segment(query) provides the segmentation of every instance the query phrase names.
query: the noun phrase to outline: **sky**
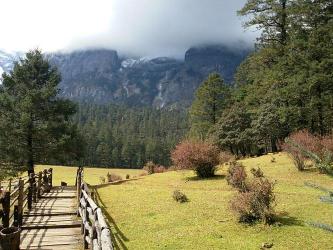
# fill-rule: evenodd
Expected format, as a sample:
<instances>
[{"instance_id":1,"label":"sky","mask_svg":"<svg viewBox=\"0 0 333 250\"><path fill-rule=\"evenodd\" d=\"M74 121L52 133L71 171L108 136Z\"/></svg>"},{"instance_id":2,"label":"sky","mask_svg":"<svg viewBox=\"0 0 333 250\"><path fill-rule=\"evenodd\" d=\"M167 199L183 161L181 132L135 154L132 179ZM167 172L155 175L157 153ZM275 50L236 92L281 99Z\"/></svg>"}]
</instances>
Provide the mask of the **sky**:
<instances>
[{"instance_id":1,"label":"sky","mask_svg":"<svg viewBox=\"0 0 333 250\"><path fill-rule=\"evenodd\" d=\"M69 51L91 48L100 48L115 49L122 54L141 56L171 56L178 57L183 54L189 47L210 44L223 44L237 48L252 46L257 35L255 31L245 31L241 24L245 19L237 16L236 11L242 7L246 0L0 0L0 49L8 51L25 51L35 48L39 48L46 52Z\"/></svg>"}]
</instances>

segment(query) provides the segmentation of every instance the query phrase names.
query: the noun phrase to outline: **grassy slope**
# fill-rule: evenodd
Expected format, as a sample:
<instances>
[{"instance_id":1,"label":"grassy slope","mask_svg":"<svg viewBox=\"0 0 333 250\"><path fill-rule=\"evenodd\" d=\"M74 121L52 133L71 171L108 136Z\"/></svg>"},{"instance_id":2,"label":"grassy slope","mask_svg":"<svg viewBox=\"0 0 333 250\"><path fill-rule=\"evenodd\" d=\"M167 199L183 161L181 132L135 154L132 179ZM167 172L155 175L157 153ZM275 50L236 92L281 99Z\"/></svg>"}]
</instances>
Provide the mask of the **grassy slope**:
<instances>
[{"instance_id":1,"label":"grassy slope","mask_svg":"<svg viewBox=\"0 0 333 250\"><path fill-rule=\"evenodd\" d=\"M228 208L228 202L235 192L232 188L227 185L223 177L209 180L196 180L191 172L171 172L147 176L142 179L99 189L99 194L109 215L109 220L118 245L131 249L258 249L263 242L274 242L274 249L333 249L333 234L326 231L308 226L306 221L317 221L333 225L333 205L319 202L319 196L324 195L321 191L304 186L304 181L310 181L329 188L333 189L333 178L313 172L298 172L285 154L275 155L276 163L270 163L272 156L264 156L259 158L247 159L242 161L248 168L260 166L266 175L271 179L277 181L276 187L277 205L276 210L280 215L283 226L264 226L259 224L254 226L247 226L239 224ZM171 198L174 189L180 189L186 193L191 202L183 204L177 203ZM219 173L223 175L225 168Z\"/></svg>"},{"instance_id":2,"label":"grassy slope","mask_svg":"<svg viewBox=\"0 0 333 250\"><path fill-rule=\"evenodd\" d=\"M127 173L128 174L133 177L133 176L137 176L144 171L139 169L117 169L95 168L84 168L84 175L85 181L92 185L101 184L100 177L106 177L107 173L112 173L120 175L124 180ZM77 168L75 167L52 166L49 165L38 165L35 170L36 172L53 167L53 185L60 185L61 181L67 182L69 186L75 184L75 179Z\"/></svg>"}]
</instances>

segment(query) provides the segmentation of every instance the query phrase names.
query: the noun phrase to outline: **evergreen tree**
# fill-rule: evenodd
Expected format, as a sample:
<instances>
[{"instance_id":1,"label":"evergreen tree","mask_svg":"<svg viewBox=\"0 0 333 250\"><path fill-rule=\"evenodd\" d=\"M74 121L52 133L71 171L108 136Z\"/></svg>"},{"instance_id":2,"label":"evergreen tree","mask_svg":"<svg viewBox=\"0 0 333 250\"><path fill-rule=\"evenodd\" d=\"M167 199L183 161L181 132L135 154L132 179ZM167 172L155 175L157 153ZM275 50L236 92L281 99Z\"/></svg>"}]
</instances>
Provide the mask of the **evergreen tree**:
<instances>
[{"instance_id":1,"label":"evergreen tree","mask_svg":"<svg viewBox=\"0 0 333 250\"><path fill-rule=\"evenodd\" d=\"M60 76L56 69L52 67L39 50L34 50L26 54L26 58L15 64L13 71L8 74L3 74L3 83L0 88L0 113L1 117L0 124L0 156L1 162L18 166L25 165L29 173L34 172L34 167L35 163L53 162L57 160L66 158L65 153L69 145L74 146L73 142L82 142L70 120L71 116L76 112L75 105L69 101L58 98L58 91L57 87L60 81ZM81 153L76 146L71 152L77 156Z\"/></svg>"},{"instance_id":2,"label":"evergreen tree","mask_svg":"<svg viewBox=\"0 0 333 250\"><path fill-rule=\"evenodd\" d=\"M227 150L237 155L243 155L250 154L254 152L253 145L255 145L254 134L251 125L252 120L251 115L245 107L238 105L234 105L230 108L225 110L217 124L214 127L214 133L215 141L220 148Z\"/></svg>"},{"instance_id":3,"label":"evergreen tree","mask_svg":"<svg viewBox=\"0 0 333 250\"><path fill-rule=\"evenodd\" d=\"M206 138L209 131L217 122L223 111L227 106L230 95L230 89L224 82L220 75L216 73L208 75L208 79L203 82L196 91L195 98L191 107L190 110L191 130L190 133L193 137L198 137L202 139Z\"/></svg>"},{"instance_id":4,"label":"evergreen tree","mask_svg":"<svg viewBox=\"0 0 333 250\"><path fill-rule=\"evenodd\" d=\"M262 31L260 38L258 39L260 45L269 45L273 44L285 45L288 37L289 18L289 14L290 0L248 0L244 6L238 13L239 15L244 16L250 16L249 20L245 22L245 27L251 27L253 26Z\"/></svg>"}]
</instances>

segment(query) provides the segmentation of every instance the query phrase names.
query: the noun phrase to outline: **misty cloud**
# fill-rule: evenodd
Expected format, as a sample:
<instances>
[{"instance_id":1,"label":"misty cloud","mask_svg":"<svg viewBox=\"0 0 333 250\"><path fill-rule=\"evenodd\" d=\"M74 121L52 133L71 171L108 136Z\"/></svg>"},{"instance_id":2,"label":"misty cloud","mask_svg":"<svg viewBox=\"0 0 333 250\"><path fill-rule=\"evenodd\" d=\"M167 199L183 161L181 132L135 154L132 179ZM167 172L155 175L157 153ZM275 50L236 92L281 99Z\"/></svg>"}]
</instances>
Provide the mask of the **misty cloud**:
<instances>
[{"instance_id":1,"label":"misty cloud","mask_svg":"<svg viewBox=\"0 0 333 250\"><path fill-rule=\"evenodd\" d=\"M182 57L188 47L209 44L223 44L234 47L249 47L254 43L257 33L252 31L245 32L241 25L242 20L235 12L243 6L246 0L94 0L73 0L69 1L61 0L56 1L36 0L27 1L11 0L14 2L25 3L24 10L19 17L20 25L15 24L13 20L6 20L9 27L13 25L12 29L7 29L7 33L16 28L15 34L11 38L13 42L7 39L0 41L0 48L17 49L27 49L37 46L47 51L63 50L68 51L89 48L103 48L116 49L122 54L127 54L139 56L161 56L159 55ZM36 15L35 19L29 20Z\"/></svg>"}]
</instances>

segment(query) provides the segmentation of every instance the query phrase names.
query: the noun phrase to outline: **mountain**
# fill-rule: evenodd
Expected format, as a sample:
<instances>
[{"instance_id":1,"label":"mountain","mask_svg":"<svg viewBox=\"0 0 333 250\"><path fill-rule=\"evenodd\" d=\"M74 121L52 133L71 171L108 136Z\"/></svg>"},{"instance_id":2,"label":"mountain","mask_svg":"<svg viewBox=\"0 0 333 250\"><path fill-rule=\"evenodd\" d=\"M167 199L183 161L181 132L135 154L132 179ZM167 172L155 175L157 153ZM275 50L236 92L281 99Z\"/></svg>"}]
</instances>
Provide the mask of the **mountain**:
<instances>
[{"instance_id":1,"label":"mountain","mask_svg":"<svg viewBox=\"0 0 333 250\"><path fill-rule=\"evenodd\" d=\"M22 54L23 53L11 52L0 51L0 84L1 82L1 77L3 72L8 72L13 68L14 64L14 62L18 60Z\"/></svg>"},{"instance_id":2,"label":"mountain","mask_svg":"<svg viewBox=\"0 0 333 250\"><path fill-rule=\"evenodd\" d=\"M189 106L192 100L195 90L199 85L211 72L216 71L220 72L228 83L232 82L236 68L247 55L250 52L246 50L240 51L235 51L223 46L216 45L190 48L186 52L183 60L165 57L151 58L142 58L120 57L117 52L118 51L101 49L76 51L71 53L59 53L46 55L52 64L58 67L62 76L62 81L60 85L62 96L79 101L99 103L107 103L111 102L136 106L147 105L151 105L158 108L169 106ZM10 70L10 60L8 56L4 61L0 56L0 65L4 71ZM6 64L6 68L1 66Z\"/></svg>"}]
</instances>

